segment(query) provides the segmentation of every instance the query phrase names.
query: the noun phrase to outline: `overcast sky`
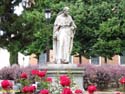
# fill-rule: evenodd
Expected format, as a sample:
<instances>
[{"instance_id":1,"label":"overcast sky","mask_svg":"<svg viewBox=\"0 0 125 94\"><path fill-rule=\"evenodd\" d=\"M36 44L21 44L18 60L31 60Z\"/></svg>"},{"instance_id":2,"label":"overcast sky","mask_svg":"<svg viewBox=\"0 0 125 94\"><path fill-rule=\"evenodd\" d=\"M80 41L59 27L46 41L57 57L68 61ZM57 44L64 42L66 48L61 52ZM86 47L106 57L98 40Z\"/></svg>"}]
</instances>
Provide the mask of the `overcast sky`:
<instances>
[{"instance_id":1,"label":"overcast sky","mask_svg":"<svg viewBox=\"0 0 125 94\"><path fill-rule=\"evenodd\" d=\"M22 7L22 3L19 3L19 5L14 7L14 14L18 14L16 15L20 16L24 10L23 5Z\"/></svg>"}]
</instances>

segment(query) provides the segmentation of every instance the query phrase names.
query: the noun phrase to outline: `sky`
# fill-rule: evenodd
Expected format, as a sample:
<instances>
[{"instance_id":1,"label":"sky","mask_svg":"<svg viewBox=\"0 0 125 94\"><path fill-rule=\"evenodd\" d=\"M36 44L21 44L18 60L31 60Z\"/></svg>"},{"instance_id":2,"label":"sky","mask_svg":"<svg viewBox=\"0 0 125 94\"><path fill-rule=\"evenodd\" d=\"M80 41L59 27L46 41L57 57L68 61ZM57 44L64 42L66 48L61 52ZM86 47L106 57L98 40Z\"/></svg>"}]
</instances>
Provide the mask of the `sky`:
<instances>
[{"instance_id":1,"label":"sky","mask_svg":"<svg viewBox=\"0 0 125 94\"><path fill-rule=\"evenodd\" d=\"M22 3L19 3L19 5L14 7L14 14L18 14L16 15L20 16L24 10L23 5L22 7Z\"/></svg>"}]
</instances>

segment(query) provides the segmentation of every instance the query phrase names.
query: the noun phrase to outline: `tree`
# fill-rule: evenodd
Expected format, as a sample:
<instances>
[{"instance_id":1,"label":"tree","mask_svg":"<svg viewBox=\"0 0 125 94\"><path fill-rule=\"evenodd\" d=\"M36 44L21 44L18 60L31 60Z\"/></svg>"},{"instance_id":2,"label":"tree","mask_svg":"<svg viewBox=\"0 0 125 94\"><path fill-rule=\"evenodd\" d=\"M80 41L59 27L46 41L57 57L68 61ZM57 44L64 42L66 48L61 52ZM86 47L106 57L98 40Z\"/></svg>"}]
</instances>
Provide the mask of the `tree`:
<instances>
[{"instance_id":1,"label":"tree","mask_svg":"<svg viewBox=\"0 0 125 94\"><path fill-rule=\"evenodd\" d=\"M124 21L125 15L125 1L123 0L113 0L115 1L107 0L61 0L63 1L57 0L52 0L50 3L50 0L36 0L35 2L31 2L31 6L30 8L26 8L21 16L18 16L13 13L14 6L19 4L22 0L17 0L13 3L10 3L14 0L1 0L0 3L1 4L0 9L0 15L2 18L2 20L0 24L0 28L5 31L7 31L5 35L1 37L0 42L1 42L0 46L5 47L11 52L11 56L15 57L16 55L17 57L17 52L20 51L23 53L28 54L34 53L38 54L42 51L46 51L47 48L52 48L52 32L53 24L58 13L64 6L69 6L70 8L70 13L75 21L75 22L77 26L77 30L75 35L73 53L74 54L78 53L80 56L83 55L89 58L91 56L102 56L107 58L111 58L113 55L117 54L121 54L121 53L125 48L124 41L125 43L125 19ZM52 18L51 16L50 24L47 24L44 15L44 11L46 8L50 8L52 13ZM14 61L11 62L15 63Z\"/></svg>"},{"instance_id":2,"label":"tree","mask_svg":"<svg viewBox=\"0 0 125 94\"><path fill-rule=\"evenodd\" d=\"M108 0L100 0L102 1L96 0L84 0L83 2L83 6L85 6L81 9L84 10L79 16L81 15L83 16L78 18L81 19L79 21L81 22L78 22L79 30L78 28L79 33L76 34L76 40L78 40L76 43L75 47L77 51L75 52L78 52L83 55L89 58L91 56L100 56L111 59L112 57L113 56L117 54L121 54L125 47L124 43L125 37L124 30L124 16L125 18L124 9L125 1L123 0L116 0L112 1ZM79 19L77 18L76 18L77 21Z\"/></svg>"}]
</instances>

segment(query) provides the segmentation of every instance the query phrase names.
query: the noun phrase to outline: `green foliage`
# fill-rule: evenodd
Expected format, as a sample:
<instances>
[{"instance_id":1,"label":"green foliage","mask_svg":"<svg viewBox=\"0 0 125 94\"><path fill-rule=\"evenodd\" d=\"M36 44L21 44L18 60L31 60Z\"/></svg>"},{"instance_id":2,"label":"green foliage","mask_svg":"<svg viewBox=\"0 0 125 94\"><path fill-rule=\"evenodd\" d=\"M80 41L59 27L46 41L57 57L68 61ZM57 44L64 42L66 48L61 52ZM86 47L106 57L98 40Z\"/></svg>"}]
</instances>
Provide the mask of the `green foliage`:
<instances>
[{"instance_id":1,"label":"green foliage","mask_svg":"<svg viewBox=\"0 0 125 94\"><path fill-rule=\"evenodd\" d=\"M28 86L30 83L29 79L24 79L20 78L19 82L22 86L20 87Z\"/></svg>"},{"instance_id":2,"label":"green foliage","mask_svg":"<svg viewBox=\"0 0 125 94\"><path fill-rule=\"evenodd\" d=\"M50 84L51 83L43 81L38 83L38 87L39 91L41 89L48 89Z\"/></svg>"},{"instance_id":3,"label":"green foliage","mask_svg":"<svg viewBox=\"0 0 125 94\"><path fill-rule=\"evenodd\" d=\"M75 39L74 48L74 53L77 52L87 57L92 56L101 56L109 58L116 54L120 54L124 49L125 47L124 42L123 42L125 37L124 36L124 20L125 14L123 13L125 1L121 0L116 0L112 1L108 0L84 0L84 2L80 1L82 2L78 5L80 6L81 5L80 9L76 10L75 12L73 11L71 12L75 13L77 11L77 12L75 16L75 14L72 15L74 15L77 26L78 26ZM75 1L77 2L79 0ZM79 15L78 13L79 12L80 12ZM78 14L78 16L76 16L76 15ZM119 3L121 4L116 4Z\"/></svg>"}]
</instances>

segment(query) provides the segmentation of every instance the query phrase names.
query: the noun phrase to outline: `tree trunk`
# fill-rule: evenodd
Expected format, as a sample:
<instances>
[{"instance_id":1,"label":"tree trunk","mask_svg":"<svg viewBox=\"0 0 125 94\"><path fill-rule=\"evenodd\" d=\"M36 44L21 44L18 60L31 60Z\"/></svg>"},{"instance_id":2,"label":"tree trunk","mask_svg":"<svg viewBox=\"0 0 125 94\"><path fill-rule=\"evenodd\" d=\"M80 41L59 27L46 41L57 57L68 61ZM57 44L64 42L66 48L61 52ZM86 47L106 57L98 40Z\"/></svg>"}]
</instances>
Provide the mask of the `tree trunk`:
<instances>
[{"instance_id":1,"label":"tree trunk","mask_svg":"<svg viewBox=\"0 0 125 94\"><path fill-rule=\"evenodd\" d=\"M82 56L83 55L79 54L79 64L82 64Z\"/></svg>"},{"instance_id":2,"label":"tree trunk","mask_svg":"<svg viewBox=\"0 0 125 94\"><path fill-rule=\"evenodd\" d=\"M104 60L107 65L107 57L104 57Z\"/></svg>"},{"instance_id":3,"label":"tree trunk","mask_svg":"<svg viewBox=\"0 0 125 94\"><path fill-rule=\"evenodd\" d=\"M13 64L18 64L18 51L10 51L10 62L11 66Z\"/></svg>"}]
</instances>

